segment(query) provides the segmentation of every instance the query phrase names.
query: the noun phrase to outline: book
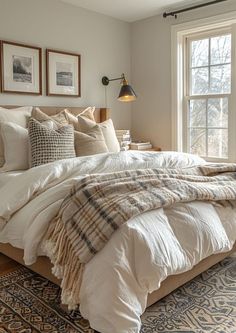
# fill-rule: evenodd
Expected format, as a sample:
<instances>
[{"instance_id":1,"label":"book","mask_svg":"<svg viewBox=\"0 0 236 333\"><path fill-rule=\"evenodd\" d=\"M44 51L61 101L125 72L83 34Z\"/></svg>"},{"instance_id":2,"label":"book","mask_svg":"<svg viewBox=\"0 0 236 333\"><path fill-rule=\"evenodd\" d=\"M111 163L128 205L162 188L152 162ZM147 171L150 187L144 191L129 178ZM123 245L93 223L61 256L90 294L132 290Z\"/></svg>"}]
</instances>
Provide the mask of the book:
<instances>
[{"instance_id":1,"label":"book","mask_svg":"<svg viewBox=\"0 0 236 333\"><path fill-rule=\"evenodd\" d=\"M129 146L130 144L130 142L128 141L122 141L118 143L121 145L119 146Z\"/></svg>"},{"instance_id":2,"label":"book","mask_svg":"<svg viewBox=\"0 0 236 333\"><path fill-rule=\"evenodd\" d=\"M152 148L152 144L149 142L141 143L137 143L131 142L130 146L132 150L133 149L147 149Z\"/></svg>"},{"instance_id":3,"label":"book","mask_svg":"<svg viewBox=\"0 0 236 333\"><path fill-rule=\"evenodd\" d=\"M131 138L129 134L124 134L126 135L116 135L118 140L131 140Z\"/></svg>"},{"instance_id":4,"label":"book","mask_svg":"<svg viewBox=\"0 0 236 333\"><path fill-rule=\"evenodd\" d=\"M129 146L130 144L130 142L126 141L121 141L123 142L119 142L120 146Z\"/></svg>"},{"instance_id":5,"label":"book","mask_svg":"<svg viewBox=\"0 0 236 333\"><path fill-rule=\"evenodd\" d=\"M121 149L121 151L125 151L129 150L129 146L122 146Z\"/></svg>"},{"instance_id":6,"label":"book","mask_svg":"<svg viewBox=\"0 0 236 333\"><path fill-rule=\"evenodd\" d=\"M116 134L119 135L130 135L130 130L115 130Z\"/></svg>"},{"instance_id":7,"label":"book","mask_svg":"<svg viewBox=\"0 0 236 333\"><path fill-rule=\"evenodd\" d=\"M134 145L141 146L149 145L152 143L149 141L145 142L141 141L133 141L130 143Z\"/></svg>"},{"instance_id":8,"label":"book","mask_svg":"<svg viewBox=\"0 0 236 333\"><path fill-rule=\"evenodd\" d=\"M132 144L131 142L130 147L131 149L140 150L145 150L150 149L152 148L152 144L140 145Z\"/></svg>"}]
</instances>

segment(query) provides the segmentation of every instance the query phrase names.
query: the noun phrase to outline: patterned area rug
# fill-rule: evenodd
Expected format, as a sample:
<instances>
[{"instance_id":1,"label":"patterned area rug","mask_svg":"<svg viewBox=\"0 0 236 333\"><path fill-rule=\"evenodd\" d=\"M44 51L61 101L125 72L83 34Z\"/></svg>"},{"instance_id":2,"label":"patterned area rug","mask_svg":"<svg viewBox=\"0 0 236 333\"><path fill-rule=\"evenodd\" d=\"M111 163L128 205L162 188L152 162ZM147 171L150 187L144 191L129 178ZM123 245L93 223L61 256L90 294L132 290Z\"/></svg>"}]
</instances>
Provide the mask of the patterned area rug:
<instances>
[{"instance_id":1,"label":"patterned area rug","mask_svg":"<svg viewBox=\"0 0 236 333\"><path fill-rule=\"evenodd\" d=\"M141 333L156 333L163 332L168 333L172 332L179 333L236 333L236 254L224 260L193 280L149 308L147 310L142 317L142 326ZM0 333L89 333L90 331L88 322L81 317L79 311L74 311L67 313L60 305L60 289L55 285L24 267L21 267L12 272L0 277Z\"/></svg>"},{"instance_id":2,"label":"patterned area rug","mask_svg":"<svg viewBox=\"0 0 236 333\"><path fill-rule=\"evenodd\" d=\"M209 269L205 272L164 298L156 304L148 308L142 317L142 333L157 333L162 332L167 333L187 333L236 333L236 252L235 254Z\"/></svg>"}]
</instances>

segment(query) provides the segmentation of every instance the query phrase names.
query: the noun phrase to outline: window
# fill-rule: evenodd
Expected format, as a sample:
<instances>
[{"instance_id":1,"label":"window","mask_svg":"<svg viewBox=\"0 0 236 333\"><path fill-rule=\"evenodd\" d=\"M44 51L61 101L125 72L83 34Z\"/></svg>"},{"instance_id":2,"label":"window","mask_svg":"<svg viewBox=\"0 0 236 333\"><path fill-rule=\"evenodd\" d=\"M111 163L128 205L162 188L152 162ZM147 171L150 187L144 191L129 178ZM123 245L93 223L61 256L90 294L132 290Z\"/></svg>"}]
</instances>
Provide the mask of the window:
<instances>
[{"instance_id":1,"label":"window","mask_svg":"<svg viewBox=\"0 0 236 333\"><path fill-rule=\"evenodd\" d=\"M231 82L231 57L232 41L231 31L220 31L197 34L185 37L184 66L185 77L184 84L184 102L183 127L183 150L193 154L197 154L210 160L218 160L223 159L228 160L229 156L229 132L230 110Z\"/></svg>"}]
</instances>

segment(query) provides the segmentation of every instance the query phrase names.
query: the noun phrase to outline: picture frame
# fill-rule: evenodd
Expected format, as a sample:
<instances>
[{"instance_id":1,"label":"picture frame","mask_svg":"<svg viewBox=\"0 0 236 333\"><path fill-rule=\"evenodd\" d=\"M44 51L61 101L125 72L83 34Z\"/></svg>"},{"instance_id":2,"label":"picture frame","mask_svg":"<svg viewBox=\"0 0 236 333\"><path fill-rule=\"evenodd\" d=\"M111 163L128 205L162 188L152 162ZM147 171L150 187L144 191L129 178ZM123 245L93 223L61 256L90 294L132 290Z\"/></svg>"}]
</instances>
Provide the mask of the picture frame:
<instances>
[{"instance_id":1,"label":"picture frame","mask_svg":"<svg viewBox=\"0 0 236 333\"><path fill-rule=\"evenodd\" d=\"M24 94L37 95L42 95L42 49L38 47L14 42L6 41L1 40L0 43L0 57L1 69L0 73L1 79L1 92L6 93Z\"/></svg>"},{"instance_id":2,"label":"picture frame","mask_svg":"<svg viewBox=\"0 0 236 333\"><path fill-rule=\"evenodd\" d=\"M80 56L79 54L49 49L46 49L46 92L47 96L81 97L80 66Z\"/></svg>"}]
</instances>

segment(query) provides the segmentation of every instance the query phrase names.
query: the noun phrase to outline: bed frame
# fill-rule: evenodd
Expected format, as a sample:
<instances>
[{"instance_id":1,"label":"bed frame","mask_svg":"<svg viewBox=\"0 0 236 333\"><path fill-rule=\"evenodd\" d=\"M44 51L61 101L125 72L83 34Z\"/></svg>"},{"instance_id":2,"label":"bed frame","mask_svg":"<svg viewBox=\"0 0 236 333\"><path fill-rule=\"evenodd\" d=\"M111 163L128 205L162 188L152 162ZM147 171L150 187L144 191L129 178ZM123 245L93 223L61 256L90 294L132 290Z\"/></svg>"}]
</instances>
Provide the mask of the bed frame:
<instances>
[{"instance_id":1,"label":"bed frame","mask_svg":"<svg viewBox=\"0 0 236 333\"><path fill-rule=\"evenodd\" d=\"M48 115L54 115L65 109L66 109L75 115L79 115L86 107L66 107L60 106L62 107L52 106L38 106L39 109ZM110 109L108 108L96 108L94 114L94 116L97 123L102 122L110 118ZM1 104L0 108L1 107L8 109L11 109L20 107L22 106L16 106L12 105L2 106Z\"/></svg>"},{"instance_id":2,"label":"bed frame","mask_svg":"<svg viewBox=\"0 0 236 333\"><path fill-rule=\"evenodd\" d=\"M147 307L153 304L187 282L191 280L195 277L222 260L234 252L236 252L236 242L231 251L212 255L204 259L195 266L190 270L180 274L170 276L161 283L161 287L157 290L148 295ZM27 266L28 268L44 277L58 285L60 285L60 281L51 273L52 265L48 257L38 257L37 262L31 266ZM9 244L0 243L0 252L19 263L25 266L23 258L24 253L22 249L15 248ZM97 108L95 111L95 118L97 122L101 122L109 119L110 115L110 110L105 108ZM46 107L40 107L40 109L48 115L52 115L57 113L64 109L63 107ZM77 115L82 112L85 108L77 107L69 107L68 110L74 114ZM14 108L18 106L2 106L8 108Z\"/></svg>"},{"instance_id":3,"label":"bed frame","mask_svg":"<svg viewBox=\"0 0 236 333\"><path fill-rule=\"evenodd\" d=\"M177 275L173 275L168 277L161 283L161 287L157 290L148 295L147 307L153 304L187 282L191 280L195 277L222 260L231 254L236 251L236 243L231 251L212 255L204 259L195 266L190 270L186 272ZM37 273L56 284L60 286L60 281L51 273L52 265L48 257L38 257L37 262L31 266L27 266L28 268ZM21 264L25 266L23 259L24 252L20 249L15 248L8 244L4 244L0 243L0 253L5 255Z\"/></svg>"}]
</instances>

